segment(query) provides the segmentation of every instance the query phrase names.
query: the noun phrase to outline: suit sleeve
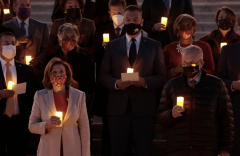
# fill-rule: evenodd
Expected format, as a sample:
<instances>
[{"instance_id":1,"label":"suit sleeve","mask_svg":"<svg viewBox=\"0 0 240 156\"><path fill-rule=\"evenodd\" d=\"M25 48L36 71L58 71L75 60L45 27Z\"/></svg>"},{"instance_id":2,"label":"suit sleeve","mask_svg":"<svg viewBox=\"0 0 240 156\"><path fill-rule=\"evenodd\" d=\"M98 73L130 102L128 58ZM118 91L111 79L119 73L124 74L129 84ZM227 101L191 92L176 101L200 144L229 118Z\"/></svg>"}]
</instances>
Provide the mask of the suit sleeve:
<instances>
[{"instance_id":1,"label":"suit sleeve","mask_svg":"<svg viewBox=\"0 0 240 156\"><path fill-rule=\"evenodd\" d=\"M205 63L203 67L205 69L206 69L207 74L215 75L215 66L213 58L211 49L208 43L206 43L206 45L203 50L203 55L204 53L203 59Z\"/></svg>"},{"instance_id":2,"label":"suit sleeve","mask_svg":"<svg viewBox=\"0 0 240 156\"><path fill-rule=\"evenodd\" d=\"M168 128L169 127L178 120L176 117L176 119L172 117L172 110L173 106L172 102L171 97L169 94L169 91L171 87L169 84L166 84L164 87L161 98L158 110L157 119L160 125L164 127L164 128Z\"/></svg>"},{"instance_id":3,"label":"suit sleeve","mask_svg":"<svg viewBox=\"0 0 240 156\"><path fill-rule=\"evenodd\" d=\"M78 125L81 139L81 143L82 147L78 147L81 148L82 150L81 156L90 156L90 132L88 116L87 111L86 105L86 101L85 94L83 93L81 98L79 99L80 105L81 106L79 112L80 110L79 114Z\"/></svg>"},{"instance_id":4,"label":"suit sleeve","mask_svg":"<svg viewBox=\"0 0 240 156\"><path fill-rule=\"evenodd\" d=\"M156 51L156 55L154 63L153 76L147 77L145 77L145 80L147 84L147 89L150 90L159 88L164 86L166 82L167 78L167 74L165 65L164 60L163 52L162 51L161 44L160 42Z\"/></svg>"},{"instance_id":5,"label":"suit sleeve","mask_svg":"<svg viewBox=\"0 0 240 156\"><path fill-rule=\"evenodd\" d=\"M42 39L41 50L38 56L37 57L39 61L43 62L45 57L46 57L47 53L47 50L49 38L49 31L47 25L48 24L44 24L44 30L42 35Z\"/></svg>"},{"instance_id":6,"label":"suit sleeve","mask_svg":"<svg viewBox=\"0 0 240 156\"><path fill-rule=\"evenodd\" d=\"M230 153L233 147L234 143L234 123L232 107L230 96L229 97L228 91L224 83L222 82L221 92L218 101L218 107L217 112L219 124L220 144L220 151L226 151L229 153Z\"/></svg>"},{"instance_id":7,"label":"suit sleeve","mask_svg":"<svg viewBox=\"0 0 240 156\"><path fill-rule=\"evenodd\" d=\"M186 14L188 14L194 17L194 12L192 2L192 0L186 0L185 13Z\"/></svg>"},{"instance_id":8,"label":"suit sleeve","mask_svg":"<svg viewBox=\"0 0 240 156\"><path fill-rule=\"evenodd\" d=\"M147 33L151 33L154 25L155 25L155 23L151 21L150 20L150 15L151 17L150 12L149 2L148 1L150 0L144 0L144 2L142 4L142 17L144 20L143 27L143 31L144 29Z\"/></svg>"},{"instance_id":9,"label":"suit sleeve","mask_svg":"<svg viewBox=\"0 0 240 156\"><path fill-rule=\"evenodd\" d=\"M100 72L100 83L105 87L111 90L116 90L115 85L115 84L117 80L117 79L111 76L112 68L111 70L112 66L111 55L110 50L111 52L110 43L108 43L106 47L105 55L104 56L101 67Z\"/></svg>"},{"instance_id":10,"label":"suit sleeve","mask_svg":"<svg viewBox=\"0 0 240 156\"><path fill-rule=\"evenodd\" d=\"M40 104L38 98L38 92L36 92L34 99L34 104L33 102L32 110L29 120L29 125L28 127L30 132L33 133L43 135L47 134L46 133L46 129L45 131L46 123L48 122L43 122L41 118L41 113Z\"/></svg>"},{"instance_id":11,"label":"suit sleeve","mask_svg":"<svg viewBox=\"0 0 240 156\"><path fill-rule=\"evenodd\" d=\"M232 86L233 80L230 80L228 77L228 72L227 63L227 59L226 61L227 57L226 54L229 49L226 49L229 47L225 46L222 49L219 60L218 64L217 77L221 78L221 79L225 82L226 86L227 87L229 92L232 92Z\"/></svg>"}]
</instances>

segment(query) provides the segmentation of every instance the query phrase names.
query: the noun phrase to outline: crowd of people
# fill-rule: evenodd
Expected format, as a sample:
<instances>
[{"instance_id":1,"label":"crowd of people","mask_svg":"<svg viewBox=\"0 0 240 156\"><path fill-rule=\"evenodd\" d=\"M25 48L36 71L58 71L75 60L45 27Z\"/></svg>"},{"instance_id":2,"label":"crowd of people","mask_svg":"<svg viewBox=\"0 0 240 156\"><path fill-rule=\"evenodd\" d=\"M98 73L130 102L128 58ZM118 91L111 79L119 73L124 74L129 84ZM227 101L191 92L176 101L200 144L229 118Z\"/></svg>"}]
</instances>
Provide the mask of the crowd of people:
<instances>
[{"instance_id":1,"label":"crowd of people","mask_svg":"<svg viewBox=\"0 0 240 156\"><path fill-rule=\"evenodd\" d=\"M194 12L191 0L144 0L140 9L136 0L55 0L54 8L51 18L53 23L50 33L47 24L31 18L31 0L0 0L0 114L0 156L26 156L29 143L30 132L41 136L37 152L37 156L91 156L91 126L93 115L102 117L103 124L102 139L102 156L133 156L133 148L135 156L152 156L153 151L152 146L155 124L160 124L162 128L168 132L166 152L166 156L240 156L240 92L240 36L234 29L236 22L240 32L240 20L229 7L224 6L216 10L215 20L217 29L213 30L198 40L194 37L197 30L198 24L194 17ZM14 86L26 83L26 89L20 88L25 91L17 94ZM131 76L128 72L129 67L135 71ZM165 24L160 19L165 16L168 20ZM127 80L123 79L124 72L129 74ZM178 104L181 97L183 99L182 104ZM104 39L104 34L108 34L107 40ZM11 80L14 85L9 87ZM31 56L30 60L26 59Z\"/></svg>"}]
</instances>

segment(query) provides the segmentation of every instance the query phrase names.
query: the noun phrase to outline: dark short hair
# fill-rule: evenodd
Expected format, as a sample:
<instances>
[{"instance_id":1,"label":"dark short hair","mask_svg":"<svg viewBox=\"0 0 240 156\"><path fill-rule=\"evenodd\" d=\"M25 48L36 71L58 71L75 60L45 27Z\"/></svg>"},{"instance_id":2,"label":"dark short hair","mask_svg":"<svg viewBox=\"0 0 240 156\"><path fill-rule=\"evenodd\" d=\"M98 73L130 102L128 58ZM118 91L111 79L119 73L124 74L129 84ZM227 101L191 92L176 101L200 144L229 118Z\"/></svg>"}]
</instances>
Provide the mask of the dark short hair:
<instances>
[{"instance_id":1,"label":"dark short hair","mask_svg":"<svg viewBox=\"0 0 240 156\"><path fill-rule=\"evenodd\" d=\"M126 8L124 12L129 11L137 11L141 13L142 13L142 12L141 8L137 5L130 5L127 7Z\"/></svg>"},{"instance_id":2,"label":"dark short hair","mask_svg":"<svg viewBox=\"0 0 240 156\"><path fill-rule=\"evenodd\" d=\"M230 18L232 22L232 26L230 27L234 27L234 26L236 22L236 16L233 10L228 7L224 6L218 10L215 16L215 22L218 23L218 18L221 11L225 11L226 13Z\"/></svg>"},{"instance_id":3,"label":"dark short hair","mask_svg":"<svg viewBox=\"0 0 240 156\"><path fill-rule=\"evenodd\" d=\"M125 11L127 5L125 0L110 0L108 4L109 10L111 6L116 6L121 5Z\"/></svg>"},{"instance_id":4,"label":"dark short hair","mask_svg":"<svg viewBox=\"0 0 240 156\"><path fill-rule=\"evenodd\" d=\"M44 71L44 77L42 81L43 84L46 89L49 90L53 89L53 86L50 79L50 76L54 65L59 65L59 64L64 66L66 70L66 73L67 79L64 86L69 87L71 82L72 82L72 74L73 76L71 66L66 62L59 58L55 58L57 57L53 58L48 62L48 63Z\"/></svg>"},{"instance_id":5,"label":"dark short hair","mask_svg":"<svg viewBox=\"0 0 240 156\"><path fill-rule=\"evenodd\" d=\"M16 41L16 39L14 35L12 32L10 32L6 31L8 32L4 32L0 34L0 44L2 42L2 38L5 36L13 36L15 39L15 43Z\"/></svg>"},{"instance_id":6,"label":"dark short hair","mask_svg":"<svg viewBox=\"0 0 240 156\"><path fill-rule=\"evenodd\" d=\"M20 0L13 0L13 6L17 6L18 5L18 1ZM31 0L29 0L30 2L31 4Z\"/></svg>"},{"instance_id":7,"label":"dark short hair","mask_svg":"<svg viewBox=\"0 0 240 156\"><path fill-rule=\"evenodd\" d=\"M63 11L67 8L65 8L65 4L66 4L68 0L60 0L60 4L59 5L61 10ZM84 7L84 0L77 0L79 4L81 11ZM83 13L83 12L82 11L82 13Z\"/></svg>"},{"instance_id":8,"label":"dark short hair","mask_svg":"<svg viewBox=\"0 0 240 156\"><path fill-rule=\"evenodd\" d=\"M175 21L173 26L174 32L176 35L177 35L180 28L183 22L190 21L193 27L194 31L194 33L196 32L197 28L197 23L195 19L195 18L188 14L182 14L180 15L179 15Z\"/></svg>"}]
</instances>

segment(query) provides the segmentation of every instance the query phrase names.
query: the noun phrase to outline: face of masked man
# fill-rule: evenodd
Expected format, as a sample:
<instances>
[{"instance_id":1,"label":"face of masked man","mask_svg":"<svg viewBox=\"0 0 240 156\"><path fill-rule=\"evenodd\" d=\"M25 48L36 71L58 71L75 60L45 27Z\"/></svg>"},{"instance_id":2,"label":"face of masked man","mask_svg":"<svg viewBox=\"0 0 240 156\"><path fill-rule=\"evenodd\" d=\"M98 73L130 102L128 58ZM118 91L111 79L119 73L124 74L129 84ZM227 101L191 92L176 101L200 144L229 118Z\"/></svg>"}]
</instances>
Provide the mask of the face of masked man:
<instances>
[{"instance_id":1,"label":"face of masked man","mask_svg":"<svg viewBox=\"0 0 240 156\"><path fill-rule=\"evenodd\" d=\"M16 54L16 48L15 43L16 45L15 37L10 35L6 35L1 38L0 53L1 58L5 60L7 62L11 61L15 56Z\"/></svg>"},{"instance_id":2,"label":"face of masked man","mask_svg":"<svg viewBox=\"0 0 240 156\"><path fill-rule=\"evenodd\" d=\"M31 12L31 4L30 0L17 0L14 4L13 9L14 7L14 10L16 13L19 19L23 21L27 19L29 16L30 18Z\"/></svg>"},{"instance_id":3,"label":"face of masked man","mask_svg":"<svg viewBox=\"0 0 240 156\"><path fill-rule=\"evenodd\" d=\"M110 16L112 19L114 24L118 27L119 27L123 24L124 14L124 8L120 5L116 5L118 6L110 6L109 11Z\"/></svg>"}]
</instances>

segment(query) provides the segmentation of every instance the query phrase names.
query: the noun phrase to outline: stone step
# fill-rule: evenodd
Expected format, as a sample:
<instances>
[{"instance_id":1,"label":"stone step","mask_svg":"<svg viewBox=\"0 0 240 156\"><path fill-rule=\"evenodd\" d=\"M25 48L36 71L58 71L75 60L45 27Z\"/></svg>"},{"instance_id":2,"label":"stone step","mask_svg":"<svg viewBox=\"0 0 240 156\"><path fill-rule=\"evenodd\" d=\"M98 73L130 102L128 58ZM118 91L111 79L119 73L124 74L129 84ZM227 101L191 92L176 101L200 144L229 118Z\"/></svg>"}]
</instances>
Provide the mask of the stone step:
<instances>
[{"instance_id":1,"label":"stone step","mask_svg":"<svg viewBox=\"0 0 240 156\"><path fill-rule=\"evenodd\" d=\"M202 21L207 22L215 22L215 18L216 12L195 12L194 15L195 19L199 22L204 22ZM240 9L238 10L239 12L235 12L237 19L240 15ZM240 6L238 7L240 8Z\"/></svg>"},{"instance_id":2,"label":"stone step","mask_svg":"<svg viewBox=\"0 0 240 156\"><path fill-rule=\"evenodd\" d=\"M199 2L197 3L193 3L193 6L194 12L214 12L216 13L218 9L222 7L222 6L226 6L231 8L233 11L238 12L239 12L240 5L240 1L225 1L221 2L215 2L203 3Z\"/></svg>"}]
</instances>

